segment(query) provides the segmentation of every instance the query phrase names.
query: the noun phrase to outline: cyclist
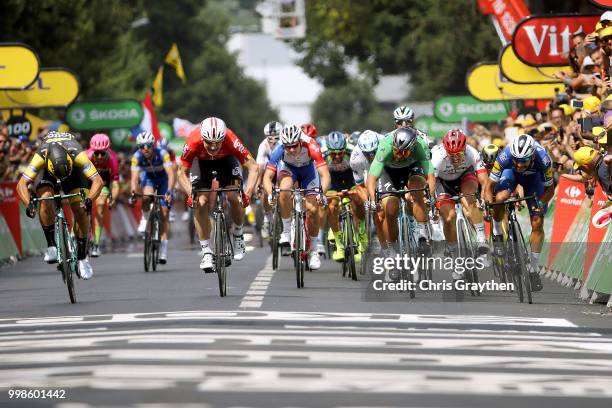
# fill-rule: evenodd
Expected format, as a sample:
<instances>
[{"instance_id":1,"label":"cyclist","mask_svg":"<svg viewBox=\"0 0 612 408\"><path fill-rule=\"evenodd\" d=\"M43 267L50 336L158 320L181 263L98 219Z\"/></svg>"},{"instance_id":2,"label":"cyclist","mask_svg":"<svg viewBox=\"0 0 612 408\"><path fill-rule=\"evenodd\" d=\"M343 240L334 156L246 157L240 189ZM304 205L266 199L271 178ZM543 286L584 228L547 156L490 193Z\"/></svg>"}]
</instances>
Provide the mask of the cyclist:
<instances>
[{"instance_id":1,"label":"cyclist","mask_svg":"<svg viewBox=\"0 0 612 408\"><path fill-rule=\"evenodd\" d=\"M200 268L206 273L214 272L213 254L209 240L211 229L209 214L209 203L212 199L210 192L200 192L193 196L193 190L200 188L211 188L213 179L212 172L216 170L219 187L224 188L240 184L243 178L241 165L248 170L248 177L244 193L230 192L224 194L230 204L230 211L232 222L232 233L234 240L234 260L241 261L244 257L246 252L243 234L243 224L245 216L245 209L249 204L249 197L253 194L258 175L258 167L250 152L244 145L242 141L232 130L228 128L222 119L214 117L208 117L201 122L200 126L192 131L188 137L182 154L179 173L179 183L187 193L189 207L195 206L195 225L199 237L202 254ZM192 165L195 160L199 168L199 177L192 170ZM190 171L194 177L190 180Z\"/></svg>"},{"instance_id":2,"label":"cyclist","mask_svg":"<svg viewBox=\"0 0 612 408\"><path fill-rule=\"evenodd\" d=\"M585 182L595 179L599 184L604 192L607 196L609 202L612 201L612 156L607 155L607 163L602 152L587 146L583 146L576 151L573 156L575 162L573 166L575 170L580 170L582 174L573 174L575 175L565 174L560 176L566 178L576 181Z\"/></svg>"},{"instance_id":3,"label":"cyclist","mask_svg":"<svg viewBox=\"0 0 612 408\"><path fill-rule=\"evenodd\" d=\"M371 130L365 130L360 135L357 142L357 146L353 148L350 160L350 165L353 172L353 177L356 184L356 190L361 200L365 204L365 208L369 209L368 193L365 184L369 168L376 154L379 142L384 136ZM383 211L378 211L378 215L372 218L376 224L379 242L384 243L383 234L382 236L383 229L382 224L384 213ZM360 252L363 252L367 243L367 230L364 235L360 236Z\"/></svg>"},{"instance_id":4,"label":"cyclist","mask_svg":"<svg viewBox=\"0 0 612 408\"><path fill-rule=\"evenodd\" d=\"M264 174L263 182L265 193L271 196L273 187L272 180L276 174L280 189L291 189L297 181L302 189L313 189L321 187L322 194L326 193L330 185L330 174L326 163L321 154L319 146L314 139L308 136L296 125L286 125L280 135L280 145L276 146L272 153ZM317 214L317 204L316 193L311 192L306 194L306 208L308 215L307 227L310 241L309 265L312 270L320 269L321 264L317 248L319 221ZM280 212L283 225L283 229L279 241L279 245L286 246L290 245L292 198L288 192L282 192L279 197Z\"/></svg>"},{"instance_id":5,"label":"cyclist","mask_svg":"<svg viewBox=\"0 0 612 408\"><path fill-rule=\"evenodd\" d=\"M328 201L328 222L333 233L336 248L331 258L336 261L342 261L344 258L344 250L342 233L339 222L340 206L340 202L338 197L334 193L344 190L354 190L355 186L355 182L350 164L351 155L353 150L353 146L347 143L347 139L343 133L338 131L333 131L328 134L326 146L322 151L323 156L327 164L331 179L331 184L328 194L330 198ZM360 262L361 256L361 252L365 247L365 243L361 242L365 239L365 217L363 203L359 195L355 194L352 198L351 205L354 213L359 222L359 245L359 251L355 256L355 261Z\"/></svg>"},{"instance_id":6,"label":"cyclist","mask_svg":"<svg viewBox=\"0 0 612 408\"><path fill-rule=\"evenodd\" d=\"M480 153L481 160L485 169L487 170L489 174L492 169L496 159L500 151L500 149L497 145L493 144L489 144L482 149Z\"/></svg>"},{"instance_id":7,"label":"cyclist","mask_svg":"<svg viewBox=\"0 0 612 408\"><path fill-rule=\"evenodd\" d=\"M395 128L412 128L416 130L418 135L425 141L430 148L432 148L434 144L432 140L429 139L428 135L424 132L414 127L414 113L412 109L407 106L400 106L395 109L393 113L395 124Z\"/></svg>"},{"instance_id":8,"label":"cyclist","mask_svg":"<svg viewBox=\"0 0 612 408\"><path fill-rule=\"evenodd\" d=\"M77 245L78 271L80 278L89 279L93 276L93 270L89 262L87 255L89 225L87 213L91 210L93 200L96 200L102 189L104 182L73 134L67 133L60 133L52 131L48 133L28 165L17 185L17 191L20 199L26 207L26 214L31 218L35 217L36 209L31 204L29 187L36 179L40 171L44 168L41 180L36 187L36 193L38 197L44 198L59 194L60 190L67 194L79 193L80 189L88 190L86 199L82 202L78 196L72 197L69 201L75 220L74 229ZM55 240L55 213L54 204L50 201L40 201L40 221L48 246L44 259L47 263L58 263L57 244Z\"/></svg>"},{"instance_id":9,"label":"cyclist","mask_svg":"<svg viewBox=\"0 0 612 408\"><path fill-rule=\"evenodd\" d=\"M473 147L467 144L467 137L461 129L451 129L443 136L443 143L435 146L432 150L432 164L435 170L437 206L442 217L443 229L451 256L457 256L457 240L455 203L447 198L461 194L477 194L479 185L484 186L487 182L487 173L481 161L478 151ZM478 248L478 253L482 255L488 252L482 214L477 207L476 196L462 197L463 210L475 229ZM461 280L461 274L453 273L453 278Z\"/></svg>"},{"instance_id":10,"label":"cyclist","mask_svg":"<svg viewBox=\"0 0 612 408\"><path fill-rule=\"evenodd\" d=\"M108 136L102 133L98 133L91 138L87 152L88 158L95 166L98 172L104 181L104 186L100 194L96 200L95 214L93 218L94 224L94 238L90 256L95 257L101 256L100 243L107 207L113 208L119 195L120 188L119 177L119 165L117 155L110 147L111 142Z\"/></svg>"},{"instance_id":11,"label":"cyclist","mask_svg":"<svg viewBox=\"0 0 612 408\"><path fill-rule=\"evenodd\" d=\"M353 131L350 135L349 139L348 141L351 145L356 146L358 142L358 139L361 133L360 131Z\"/></svg>"},{"instance_id":12,"label":"cyclist","mask_svg":"<svg viewBox=\"0 0 612 408\"><path fill-rule=\"evenodd\" d=\"M501 202L507 200L518 185L522 186L525 196L535 195L537 199L531 199L527 201L529 209L532 231L530 236L531 256L531 263L528 267L531 278L533 290L540 291L543 287L535 268L538 263L544 238L543 218L547 210L547 205L554 193L554 186L552 161L546 150L542 147L528 134L521 134L513 140L512 144L501 151L496 160L484 191L485 200L490 203L495 202ZM493 210L493 240L498 247L503 240L501 223L504 216L504 206L495 206Z\"/></svg>"},{"instance_id":13,"label":"cyclist","mask_svg":"<svg viewBox=\"0 0 612 408\"><path fill-rule=\"evenodd\" d=\"M258 171L257 190L262 192L262 204L264 212L264 216L262 232L262 236L265 240L269 235L269 222L271 210L271 207L268 201L268 197L263 189L262 180L266 165L269 160L272 151L278 143L278 139L283 126L280 122L274 121L270 121L264 127L264 135L267 137L259 144L256 162L258 166Z\"/></svg>"},{"instance_id":14,"label":"cyclist","mask_svg":"<svg viewBox=\"0 0 612 408\"><path fill-rule=\"evenodd\" d=\"M133 155L131 161L131 190L133 196L138 190L139 183L142 190L142 216L138 229L139 233L144 234L149 216L152 199L146 195L153 194L163 195L166 197L160 200L161 210L160 241L159 263L165 264L167 260L168 237L170 232L169 211L174 195L175 174L172 170L172 164L169 153L165 150L155 146L155 140L152 133L146 131L139 134L136 139L138 149Z\"/></svg>"},{"instance_id":15,"label":"cyclist","mask_svg":"<svg viewBox=\"0 0 612 408\"><path fill-rule=\"evenodd\" d=\"M327 209L324 205L318 208L319 228L319 233L317 242L317 252L320 254L326 254L326 250L324 245L325 239L325 234L327 222ZM326 145L326 135L318 136L318 132L316 127L310 123L306 123L300 126L305 135L315 140L319 146L322 152ZM333 236L328 238L330 241L333 240Z\"/></svg>"},{"instance_id":16,"label":"cyclist","mask_svg":"<svg viewBox=\"0 0 612 408\"><path fill-rule=\"evenodd\" d=\"M415 129L408 127L400 127L386 135L378 144L376 156L371 165L366 182L371 208L376 206L375 198L377 187L382 196L382 204L384 211L383 231L388 247L385 251L388 257L397 251L399 204L398 197L389 193L406 188L411 189L425 188L427 183L430 193L435 192L435 183L434 170L431 164L431 153L426 141L419 135ZM428 208L423 192L413 192L412 197L412 211L417 223L417 231L420 248L424 248L428 240Z\"/></svg>"}]
</instances>

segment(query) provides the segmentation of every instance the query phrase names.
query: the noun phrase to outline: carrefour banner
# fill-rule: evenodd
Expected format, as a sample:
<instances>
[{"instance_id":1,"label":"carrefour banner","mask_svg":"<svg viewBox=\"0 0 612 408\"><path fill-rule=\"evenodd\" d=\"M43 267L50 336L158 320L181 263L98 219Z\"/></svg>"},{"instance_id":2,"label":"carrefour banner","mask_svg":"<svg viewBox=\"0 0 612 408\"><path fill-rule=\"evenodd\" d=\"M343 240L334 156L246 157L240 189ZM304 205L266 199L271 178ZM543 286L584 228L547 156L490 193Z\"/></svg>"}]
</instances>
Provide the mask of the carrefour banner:
<instances>
[{"instance_id":1,"label":"carrefour banner","mask_svg":"<svg viewBox=\"0 0 612 408\"><path fill-rule=\"evenodd\" d=\"M494 101L486 102L480 101L469 95L463 96L443 96L436 100L434 104L434 114L437 119L445 123L462 122L464 119L472 122L493 122L504 119L507 115L507 109L504 101Z\"/></svg>"}]
</instances>

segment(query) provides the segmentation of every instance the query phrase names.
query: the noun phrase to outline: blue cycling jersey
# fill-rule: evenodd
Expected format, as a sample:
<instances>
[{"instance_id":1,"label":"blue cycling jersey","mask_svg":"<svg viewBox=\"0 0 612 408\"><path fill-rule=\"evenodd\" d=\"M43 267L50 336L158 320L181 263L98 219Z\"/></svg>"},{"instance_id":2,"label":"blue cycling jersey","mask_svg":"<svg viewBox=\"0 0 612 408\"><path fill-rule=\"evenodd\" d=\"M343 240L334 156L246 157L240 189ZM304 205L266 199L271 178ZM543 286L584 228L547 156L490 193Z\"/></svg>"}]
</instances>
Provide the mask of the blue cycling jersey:
<instances>
[{"instance_id":1,"label":"blue cycling jersey","mask_svg":"<svg viewBox=\"0 0 612 408\"><path fill-rule=\"evenodd\" d=\"M151 159L147 159L144 155L141 150L136 151L132 156L131 165L132 170L137 170L146 173L147 176L151 178L166 177L167 175L165 169L172 166L172 162L169 153L164 149L155 146Z\"/></svg>"},{"instance_id":2,"label":"blue cycling jersey","mask_svg":"<svg viewBox=\"0 0 612 408\"><path fill-rule=\"evenodd\" d=\"M542 178L543 184L546 187L552 186L554 182L553 177L552 161L546 150L537 143L535 148L534 157L530 165L525 171L520 173L521 176L531 176L539 174ZM498 155L490 175L490 179L495 182L500 182L503 170L514 170L514 166L510 149L510 146L506 146Z\"/></svg>"}]
</instances>

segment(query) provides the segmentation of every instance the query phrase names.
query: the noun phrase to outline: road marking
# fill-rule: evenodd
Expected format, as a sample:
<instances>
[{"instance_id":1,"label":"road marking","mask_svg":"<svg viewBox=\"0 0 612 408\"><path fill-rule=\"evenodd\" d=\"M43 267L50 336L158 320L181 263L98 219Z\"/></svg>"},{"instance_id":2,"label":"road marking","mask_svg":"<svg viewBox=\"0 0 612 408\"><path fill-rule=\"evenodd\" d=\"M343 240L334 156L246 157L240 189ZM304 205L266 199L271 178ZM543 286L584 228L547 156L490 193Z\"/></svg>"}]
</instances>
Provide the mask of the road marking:
<instances>
[{"instance_id":1,"label":"road marking","mask_svg":"<svg viewBox=\"0 0 612 408\"><path fill-rule=\"evenodd\" d=\"M272 256L270 255L266 260L264 267L260 270L244 296L239 306L241 308L261 308L265 294L271 282L273 276L275 272L272 268Z\"/></svg>"},{"instance_id":2,"label":"road marking","mask_svg":"<svg viewBox=\"0 0 612 408\"><path fill-rule=\"evenodd\" d=\"M144 253L140 252L135 252L137 253L130 253L125 256L128 258L144 258Z\"/></svg>"}]
</instances>

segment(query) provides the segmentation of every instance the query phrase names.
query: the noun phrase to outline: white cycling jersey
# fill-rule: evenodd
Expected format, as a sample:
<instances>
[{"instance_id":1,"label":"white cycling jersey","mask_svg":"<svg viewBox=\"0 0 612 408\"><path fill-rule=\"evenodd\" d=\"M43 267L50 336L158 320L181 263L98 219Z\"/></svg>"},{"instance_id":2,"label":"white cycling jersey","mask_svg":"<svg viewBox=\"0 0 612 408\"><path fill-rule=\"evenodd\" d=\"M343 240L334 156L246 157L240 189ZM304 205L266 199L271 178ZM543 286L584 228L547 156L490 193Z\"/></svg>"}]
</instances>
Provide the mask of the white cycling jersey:
<instances>
[{"instance_id":1,"label":"white cycling jersey","mask_svg":"<svg viewBox=\"0 0 612 408\"><path fill-rule=\"evenodd\" d=\"M353 176L356 184L364 184L370 164L365 156L359 147L360 146L355 146L351 154L350 161L350 166L353 172Z\"/></svg>"},{"instance_id":2,"label":"white cycling jersey","mask_svg":"<svg viewBox=\"0 0 612 408\"><path fill-rule=\"evenodd\" d=\"M431 161L434 168L436 177L445 180L455 180L461 177L464 173L469 172L479 173L486 170L483 165L479 153L476 149L469 145L466 146L463 160L458 167L454 167L443 145L440 144L433 147L431 151L432 155Z\"/></svg>"},{"instance_id":3,"label":"white cycling jersey","mask_svg":"<svg viewBox=\"0 0 612 408\"><path fill-rule=\"evenodd\" d=\"M266 137L260 144L258 148L257 156L256 161L259 166L266 166L266 165L269 160L271 154L272 148L269 143Z\"/></svg>"}]
</instances>

